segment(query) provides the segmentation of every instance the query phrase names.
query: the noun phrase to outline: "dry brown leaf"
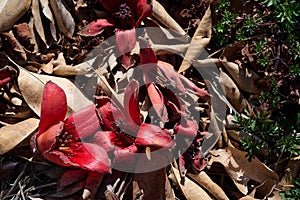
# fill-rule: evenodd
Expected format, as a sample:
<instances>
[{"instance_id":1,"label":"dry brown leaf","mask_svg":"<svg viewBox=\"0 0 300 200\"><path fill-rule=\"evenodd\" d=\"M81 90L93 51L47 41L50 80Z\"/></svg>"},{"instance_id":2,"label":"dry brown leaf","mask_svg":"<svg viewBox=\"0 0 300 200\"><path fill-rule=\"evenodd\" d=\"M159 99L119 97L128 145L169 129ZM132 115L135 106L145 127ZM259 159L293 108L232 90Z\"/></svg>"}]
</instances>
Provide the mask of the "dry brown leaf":
<instances>
[{"instance_id":1,"label":"dry brown leaf","mask_svg":"<svg viewBox=\"0 0 300 200\"><path fill-rule=\"evenodd\" d=\"M1 0L0 3L0 32L10 29L14 24L14 23L22 17L26 12L29 8L31 3L31 0Z\"/></svg>"},{"instance_id":2,"label":"dry brown leaf","mask_svg":"<svg viewBox=\"0 0 300 200\"><path fill-rule=\"evenodd\" d=\"M39 0L40 4L42 8L42 11L45 17L49 20L50 24L50 28L51 34L53 38L56 41L57 40L56 31L55 21L52 14L51 10L49 6L49 1L47 0Z\"/></svg>"},{"instance_id":3,"label":"dry brown leaf","mask_svg":"<svg viewBox=\"0 0 300 200\"><path fill-rule=\"evenodd\" d=\"M257 94L261 92L261 90L257 87L256 83L260 78L253 70L245 68L246 67L241 67L237 64L233 62L227 62L226 59L222 58L222 63L225 68L235 82L239 88L240 89L253 94Z\"/></svg>"},{"instance_id":4,"label":"dry brown leaf","mask_svg":"<svg viewBox=\"0 0 300 200\"><path fill-rule=\"evenodd\" d=\"M37 129L39 124L39 120L34 118L30 118L28 119L23 121L16 124L10 125L5 126L0 129L0 155L2 155L15 147L19 144L24 140L32 135L33 132Z\"/></svg>"},{"instance_id":5,"label":"dry brown leaf","mask_svg":"<svg viewBox=\"0 0 300 200\"><path fill-rule=\"evenodd\" d=\"M39 0L32 0L32 4L31 9L33 18L32 19L33 26L36 31L46 46L47 44L47 43L44 30L42 21L40 13L40 7ZM36 44L35 48L38 48ZM34 36L34 32L32 35ZM36 39L34 38L33 38L34 40ZM33 30L32 31L33 33Z\"/></svg>"},{"instance_id":6,"label":"dry brown leaf","mask_svg":"<svg viewBox=\"0 0 300 200\"><path fill-rule=\"evenodd\" d=\"M134 174L134 183L137 188L134 189L136 193L142 190L144 195L143 200L164 199L170 199L168 200L174 199L174 195L170 185L169 181L166 176L166 172L165 168L162 168L162 169L150 172L144 173L138 173Z\"/></svg>"},{"instance_id":7,"label":"dry brown leaf","mask_svg":"<svg viewBox=\"0 0 300 200\"><path fill-rule=\"evenodd\" d=\"M251 107L249 103L245 98L240 92L239 89L233 81L225 72L221 71L220 72L220 84L224 93L225 93L226 97L233 107L235 109L240 113L244 112L246 110L249 112L251 112Z\"/></svg>"},{"instance_id":8,"label":"dry brown leaf","mask_svg":"<svg viewBox=\"0 0 300 200\"><path fill-rule=\"evenodd\" d=\"M248 189L247 185L249 180L253 180L257 182L262 184L268 181L268 184L265 184L261 191L259 195L265 197L269 195L273 190L279 181L277 174L270 169L256 158L249 162L246 156L247 152L244 152L234 148L228 147L224 149L215 150L211 151L212 159L211 157L210 164L217 162L223 165L226 171L233 181L237 187L242 193L246 195L248 193Z\"/></svg>"},{"instance_id":9,"label":"dry brown leaf","mask_svg":"<svg viewBox=\"0 0 300 200\"><path fill-rule=\"evenodd\" d=\"M185 71L190 67L193 60L197 60L199 55L204 51L209 42L211 38L212 30L212 23L211 10L210 6L209 6L206 11L193 36L189 48L188 48L183 61L178 71L180 73Z\"/></svg>"},{"instance_id":10,"label":"dry brown leaf","mask_svg":"<svg viewBox=\"0 0 300 200\"><path fill-rule=\"evenodd\" d=\"M229 199L225 193L220 186L219 186L214 182L211 179L204 171L202 171L198 174L197 175L188 173L188 176L193 180L203 187L215 197L216 199L221 200L229 200Z\"/></svg>"},{"instance_id":11,"label":"dry brown leaf","mask_svg":"<svg viewBox=\"0 0 300 200\"><path fill-rule=\"evenodd\" d=\"M2 33L0 34L3 35L7 40L10 44L10 45L15 53L17 54L25 61L27 60L27 56L25 51L24 48L15 37L12 31L8 31L10 32Z\"/></svg>"},{"instance_id":12,"label":"dry brown leaf","mask_svg":"<svg viewBox=\"0 0 300 200\"><path fill-rule=\"evenodd\" d=\"M178 170L173 167L171 169L172 171L169 177L173 182L181 191L186 198L188 200L197 200L201 199L202 200L210 200L212 199L202 188L187 177L185 177L184 182L185 183L182 183L180 174L179 170Z\"/></svg>"},{"instance_id":13,"label":"dry brown leaf","mask_svg":"<svg viewBox=\"0 0 300 200\"><path fill-rule=\"evenodd\" d=\"M171 17L160 3L155 0L153 0L152 5L153 6L152 11L152 16L168 28L174 31L178 34L183 36L187 34L186 33L178 23Z\"/></svg>"},{"instance_id":14,"label":"dry brown leaf","mask_svg":"<svg viewBox=\"0 0 300 200\"><path fill-rule=\"evenodd\" d=\"M84 96L80 90L69 80L65 78L58 77L46 75L42 75L30 72L20 66L16 64L20 71L18 79L18 84L20 91L29 107L39 116L40 116L42 96L43 90L46 83L51 80L53 82L63 89L66 94L67 98L68 110L68 115L75 111L79 110L79 109L88 105L92 104L92 102Z\"/></svg>"},{"instance_id":15,"label":"dry brown leaf","mask_svg":"<svg viewBox=\"0 0 300 200\"><path fill-rule=\"evenodd\" d=\"M75 23L73 18L69 11L66 9L62 2L62 1L53 0L49 0L51 8L52 8L54 16L56 21L55 21L57 25L60 32L65 35L69 37L72 37L73 34L75 29Z\"/></svg>"},{"instance_id":16,"label":"dry brown leaf","mask_svg":"<svg viewBox=\"0 0 300 200\"><path fill-rule=\"evenodd\" d=\"M53 61L54 68L53 70L53 74L61 76L73 76L86 74L92 71L93 69L92 65L93 63L96 59L96 57L90 60L79 64L74 66L68 65L66 63L63 53L59 53L58 57L57 59Z\"/></svg>"}]
</instances>

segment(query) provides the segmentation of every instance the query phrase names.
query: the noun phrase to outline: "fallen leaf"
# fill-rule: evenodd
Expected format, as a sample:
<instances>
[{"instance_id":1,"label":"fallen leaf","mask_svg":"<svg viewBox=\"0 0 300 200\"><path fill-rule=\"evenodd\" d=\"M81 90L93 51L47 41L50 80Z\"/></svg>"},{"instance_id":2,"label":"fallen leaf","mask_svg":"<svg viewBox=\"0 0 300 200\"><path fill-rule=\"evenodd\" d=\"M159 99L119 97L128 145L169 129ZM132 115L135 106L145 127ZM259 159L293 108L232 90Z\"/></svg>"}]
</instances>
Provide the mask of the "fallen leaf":
<instances>
[{"instance_id":1,"label":"fallen leaf","mask_svg":"<svg viewBox=\"0 0 300 200\"><path fill-rule=\"evenodd\" d=\"M225 93L226 97L233 107L240 113L244 112L246 109L249 113L252 110L250 105L246 98L241 94L239 89L234 82L225 72L221 71L220 72L220 84L224 93Z\"/></svg>"},{"instance_id":2,"label":"fallen leaf","mask_svg":"<svg viewBox=\"0 0 300 200\"><path fill-rule=\"evenodd\" d=\"M42 20L40 13L40 7L39 0L32 0L31 13L32 11L32 21L31 23L30 21L29 26L33 26L32 27L31 32L32 30L32 34L34 37L34 30L36 30L36 31L40 37L40 39L45 43L43 44L47 45L47 43L46 39L43 25ZM36 43L36 37L32 38L34 44ZM38 45L35 45L35 49L36 47L38 50ZM31 24L32 22L32 25Z\"/></svg>"},{"instance_id":3,"label":"fallen leaf","mask_svg":"<svg viewBox=\"0 0 300 200\"><path fill-rule=\"evenodd\" d=\"M226 171L233 181L234 183L241 192L246 195L248 193L248 189L247 185L250 180L253 180L259 183L263 183L268 182L261 191L259 195L264 197L265 199L273 190L279 181L278 175L261 162L256 158L249 162L246 156L247 153L231 147L228 147L224 149L215 150L211 151L212 157L210 161L210 165L215 162L217 162L223 165Z\"/></svg>"},{"instance_id":4,"label":"fallen leaf","mask_svg":"<svg viewBox=\"0 0 300 200\"><path fill-rule=\"evenodd\" d=\"M202 171L198 174L197 175L188 173L188 177L189 177L203 187L215 197L216 199L229 200L229 199L225 193L222 189L221 187L211 180L211 178L203 171Z\"/></svg>"},{"instance_id":5,"label":"fallen leaf","mask_svg":"<svg viewBox=\"0 0 300 200\"><path fill-rule=\"evenodd\" d=\"M0 25L0 32L10 29L16 21L20 19L26 12L30 7L31 1L32 0L13 0L15 1L7 0L1 0L0 3L0 20L1 18Z\"/></svg>"},{"instance_id":6,"label":"fallen leaf","mask_svg":"<svg viewBox=\"0 0 300 200\"><path fill-rule=\"evenodd\" d=\"M62 88L66 94L67 98L68 111L68 115L88 105L92 104L92 102L82 94L82 93L69 79L52 76L38 74L28 71L19 65L15 64L20 70L18 78L18 84L20 91L29 107L40 117L43 90L45 85L48 81L52 81Z\"/></svg>"},{"instance_id":7,"label":"fallen leaf","mask_svg":"<svg viewBox=\"0 0 300 200\"><path fill-rule=\"evenodd\" d=\"M56 33L56 26L51 10L49 6L49 1L47 0L39 0L40 4L42 8L42 11L45 17L49 20L50 24L50 28L51 34L53 38L56 42L57 38Z\"/></svg>"},{"instance_id":8,"label":"fallen leaf","mask_svg":"<svg viewBox=\"0 0 300 200\"><path fill-rule=\"evenodd\" d=\"M12 31L8 31L10 32L1 33L9 43L11 47L14 52L14 53L18 54L25 62L27 60L27 56L25 51L24 48L15 37Z\"/></svg>"},{"instance_id":9,"label":"fallen leaf","mask_svg":"<svg viewBox=\"0 0 300 200\"><path fill-rule=\"evenodd\" d=\"M15 147L27 138L29 138L38 127L39 121L38 119L34 118L30 118L20 122L12 125L8 125L1 128L0 131L0 155L2 155Z\"/></svg>"},{"instance_id":10,"label":"fallen leaf","mask_svg":"<svg viewBox=\"0 0 300 200\"><path fill-rule=\"evenodd\" d=\"M256 83L260 78L253 70L243 67L241 67L237 64L233 62L227 62L225 58L222 58L221 60L223 65L232 78L235 82L239 89L240 89L253 94L257 94L261 92L261 90L257 87Z\"/></svg>"},{"instance_id":11,"label":"fallen leaf","mask_svg":"<svg viewBox=\"0 0 300 200\"><path fill-rule=\"evenodd\" d=\"M50 5L54 15L59 31L69 37L72 37L73 34L75 29L75 22L71 14L66 8L63 4L62 1L53 0L49 0Z\"/></svg>"},{"instance_id":12,"label":"fallen leaf","mask_svg":"<svg viewBox=\"0 0 300 200\"><path fill-rule=\"evenodd\" d=\"M206 11L193 36L189 47L188 48L183 61L180 67L179 68L178 73L180 73L185 71L190 68L192 60L197 60L199 55L204 51L209 42L211 38L212 30L212 23L211 10L210 6L209 6Z\"/></svg>"},{"instance_id":13,"label":"fallen leaf","mask_svg":"<svg viewBox=\"0 0 300 200\"><path fill-rule=\"evenodd\" d=\"M154 0L153 0L152 5L153 6L152 11L152 16L168 28L174 31L180 35L186 35L186 33L182 28L167 12L164 8L158 1Z\"/></svg>"},{"instance_id":14,"label":"fallen leaf","mask_svg":"<svg viewBox=\"0 0 300 200\"><path fill-rule=\"evenodd\" d=\"M134 196L140 191L142 190L144 194L143 200L164 199L174 199L174 195L172 192L169 181L166 176L166 172L165 167L161 169L150 172L144 173L138 173L134 174L134 181L137 186L135 193L134 191Z\"/></svg>"},{"instance_id":15,"label":"fallen leaf","mask_svg":"<svg viewBox=\"0 0 300 200\"><path fill-rule=\"evenodd\" d=\"M171 171L172 171L169 177L173 182L181 191L187 200L200 200L198 199L205 200L212 200L212 199L202 188L187 177L185 177L184 182L183 184L181 178L179 171L173 167L171 167Z\"/></svg>"},{"instance_id":16,"label":"fallen leaf","mask_svg":"<svg viewBox=\"0 0 300 200\"><path fill-rule=\"evenodd\" d=\"M77 65L71 66L72 65L67 65L65 59L63 55L63 53L59 53L58 57L57 59L53 61L54 68L53 70L53 74L61 76L73 76L86 74L93 71L93 67L92 66L97 57L95 57L92 59L85 62L83 62Z\"/></svg>"}]
</instances>

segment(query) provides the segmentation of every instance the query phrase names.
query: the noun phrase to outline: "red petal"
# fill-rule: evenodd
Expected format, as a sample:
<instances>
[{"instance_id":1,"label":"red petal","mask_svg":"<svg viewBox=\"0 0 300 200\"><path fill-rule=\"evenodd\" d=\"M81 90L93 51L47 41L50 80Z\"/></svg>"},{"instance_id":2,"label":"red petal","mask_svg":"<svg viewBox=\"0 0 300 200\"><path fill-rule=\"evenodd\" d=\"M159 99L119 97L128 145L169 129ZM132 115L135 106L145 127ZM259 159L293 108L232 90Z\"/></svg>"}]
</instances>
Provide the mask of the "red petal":
<instances>
[{"instance_id":1,"label":"red petal","mask_svg":"<svg viewBox=\"0 0 300 200\"><path fill-rule=\"evenodd\" d=\"M147 17L150 17L152 14L152 10L151 1L149 0L126 0L126 4L131 8L135 15L136 23L135 27L138 27L143 20Z\"/></svg>"},{"instance_id":2,"label":"red petal","mask_svg":"<svg viewBox=\"0 0 300 200\"><path fill-rule=\"evenodd\" d=\"M175 134L179 134L190 137L195 137L197 134L198 129L198 125L195 120L189 119L182 119L181 123L174 128Z\"/></svg>"},{"instance_id":3,"label":"red petal","mask_svg":"<svg viewBox=\"0 0 300 200\"><path fill-rule=\"evenodd\" d=\"M128 60L128 56L130 56L130 53L135 46L136 42L136 31L134 27L133 29L127 30L123 30L117 29L116 34L116 43L119 55L120 56L125 56L126 60L124 61L127 62L122 64L124 64L126 69L128 69L131 65L130 61L129 63Z\"/></svg>"},{"instance_id":4,"label":"red petal","mask_svg":"<svg viewBox=\"0 0 300 200\"><path fill-rule=\"evenodd\" d=\"M101 173L107 173L111 172L110 167L110 160L105 149L97 145L89 143L84 143L78 142L78 147L76 148L69 148L71 149L65 151L61 150L54 150L48 153L48 157L53 156L58 156L64 164L68 165L72 165L72 166L81 168L89 171L93 171Z\"/></svg>"},{"instance_id":5,"label":"red petal","mask_svg":"<svg viewBox=\"0 0 300 200\"><path fill-rule=\"evenodd\" d=\"M70 115L64 122L64 131L66 131L70 133L70 134L77 135L81 138L85 138L89 136L95 132L100 128L100 120L97 114L96 107L93 103L92 105L87 106Z\"/></svg>"},{"instance_id":6,"label":"red petal","mask_svg":"<svg viewBox=\"0 0 300 200\"><path fill-rule=\"evenodd\" d=\"M89 24L83 27L78 33L79 35L84 36L95 36L99 34L101 34L104 29L104 28L109 27L114 27L115 25L111 23L106 19L99 19L96 21L92 22Z\"/></svg>"},{"instance_id":7,"label":"red petal","mask_svg":"<svg viewBox=\"0 0 300 200\"><path fill-rule=\"evenodd\" d=\"M105 97L96 97L98 104L97 109L102 125L103 123L102 129L106 131L106 130L111 131L116 129L115 122L117 120L124 118L124 117L118 108L114 106L109 98Z\"/></svg>"},{"instance_id":8,"label":"red petal","mask_svg":"<svg viewBox=\"0 0 300 200\"><path fill-rule=\"evenodd\" d=\"M154 83L149 83L151 84L147 84L147 91L152 104L153 108L158 116L163 122L167 122L168 120L168 116L167 109L164 103L164 99L163 95L159 89Z\"/></svg>"},{"instance_id":9,"label":"red petal","mask_svg":"<svg viewBox=\"0 0 300 200\"><path fill-rule=\"evenodd\" d=\"M157 60L156 55L152 48L151 48L150 44L147 40L143 39L139 39L140 49L141 47L140 52L140 58L141 64L146 64L157 63Z\"/></svg>"},{"instance_id":10,"label":"red petal","mask_svg":"<svg viewBox=\"0 0 300 200\"><path fill-rule=\"evenodd\" d=\"M142 124L138 133L137 137L135 141L136 144L139 145L146 147L149 146L149 147L164 148L169 148L173 146L174 145L174 141L173 141L169 132L157 126L150 124Z\"/></svg>"},{"instance_id":11,"label":"red petal","mask_svg":"<svg viewBox=\"0 0 300 200\"><path fill-rule=\"evenodd\" d=\"M64 120L65 116L67 112L67 107L66 96L63 90L53 82L49 81L45 86L42 99L41 114L40 118L39 133L40 134L44 132L49 128L54 125Z\"/></svg>"},{"instance_id":12,"label":"red petal","mask_svg":"<svg viewBox=\"0 0 300 200\"><path fill-rule=\"evenodd\" d=\"M134 144L130 146L125 148L116 148L116 150L114 152L115 157L113 163L114 168L116 166L121 166L123 170L124 169L129 170L136 166L135 163L137 162L135 162L137 158L138 153L137 155L138 150L136 146ZM118 168L120 167L116 167Z\"/></svg>"},{"instance_id":13,"label":"red petal","mask_svg":"<svg viewBox=\"0 0 300 200\"><path fill-rule=\"evenodd\" d=\"M138 98L138 82L134 80L132 80L127 86L125 91L124 100L124 105L126 113L129 114L130 120L131 121L132 121L138 125L140 125L142 122L140 116L140 112Z\"/></svg>"},{"instance_id":14,"label":"red petal","mask_svg":"<svg viewBox=\"0 0 300 200\"><path fill-rule=\"evenodd\" d=\"M96 133L94 137L94 143L103 148L108 152L114 150L115 146L114 140L115 141L117 139L117 135L113 132L111 131L100 131Z\"/></svg>"}]
</instances>

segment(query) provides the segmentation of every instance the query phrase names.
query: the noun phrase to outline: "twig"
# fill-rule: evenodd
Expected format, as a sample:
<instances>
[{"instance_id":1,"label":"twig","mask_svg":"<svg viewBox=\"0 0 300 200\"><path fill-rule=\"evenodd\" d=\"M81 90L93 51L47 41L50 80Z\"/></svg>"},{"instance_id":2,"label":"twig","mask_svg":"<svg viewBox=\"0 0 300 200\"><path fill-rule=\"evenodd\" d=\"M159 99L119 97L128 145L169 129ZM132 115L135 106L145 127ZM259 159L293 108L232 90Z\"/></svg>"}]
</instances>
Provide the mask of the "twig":
<instances>
[{"instance_id":1,"label":"twig","mask_svg":"<svg viewBox=\"0 0 300 200\"><path fill-rule=\"evenodd\" d=\"M9 196L13 191L16 187L18 183L23 175L27 167L28 163L26 162L24 167L22 171L16 179L13 184L9 191L5 194L5 196Z\"/></svg>"},{"instance_id":2,"label":"twig","mask_svg":"<svg viewBox=\"0 0 300 200\"><path fill-rule=\"evenodd\" d=\"M23 190L23 189L20 182L18 182L18 185L19 187L22 200L26 200Z\"/></svg>"}]
</instances>

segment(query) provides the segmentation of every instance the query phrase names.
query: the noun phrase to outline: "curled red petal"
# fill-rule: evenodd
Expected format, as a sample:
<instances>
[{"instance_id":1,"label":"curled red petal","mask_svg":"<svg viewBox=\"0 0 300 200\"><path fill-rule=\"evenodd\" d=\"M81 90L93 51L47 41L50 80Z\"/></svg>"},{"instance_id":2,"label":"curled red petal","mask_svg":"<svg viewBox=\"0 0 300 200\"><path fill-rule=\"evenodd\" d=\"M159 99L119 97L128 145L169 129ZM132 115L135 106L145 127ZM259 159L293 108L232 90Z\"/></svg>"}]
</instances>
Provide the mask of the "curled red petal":
<instances>
[{"instance_id":1,"label":"curled red petal","mask_svg":"<svg viewBox=\"0 0 300 200\"><path fill-rule=\"evenodd\" d=\"M135 27L138 27L141 23L146 17L150 17L152 14L152 9L151 0L138 0L138 1L136 8L136 13L137 15Z\"/></svg>"},{"instance_id":2,"label":"curled red petal","mask_svg":"<svg viewBox=\"0 0 300 200\"><path fill-rule=\"evenodd\" d=\"M83 27L78 33L79 35L84 36L95 36L102 33L104 29L104 28L108 27L112 27L116 26L112 23L111 23L106 19L99 19L96 21L94 21Z\"/></svg>"},{"instance_id":3,"label":"curled red petal","mask_svg":"<svg viewBox=\"0 0 300 200\"><path fill-rule=\"evenodd\" d=\"M64 122L64 131L66 131L70 133L70 134L77 135L81 138L85 138L96 132L100 127L100 120L96 110L96 105L92 104L92 105L87 106L70 115Z\"/></svg>"},{"instance_id":4,"label":"curled red petal","mask_svg":"<svg viewBox=\"0 0 300 200\"><path fill-rule=\"evenodd\" d=\"M150 99L154 110L158 116L163 122L167 122L168 121L168 117L167 108L166 108L163 95L159 89L154 83L147 84L147 89L148 95Z\"/></svg>"},{"instance_id":5,"label":"curled red petal","mask_svg":"<svg viewBox=\"0 0 300 200\"><path fill-rule=\"evenodd\" d=\"M195 120L189 119L182 119L179 125L178 125L174 128L175 134L179 134L185 136L191 137L195 137L197 134L198 129L198 125Z\"/></svg>"},{"instance_id":6,"label":"curled red petal","mask_svg":"<svg viewBox=\"0 0 300 200\"><path fill-rule=\"evenodd\" d=\"M131 121L132 121L138 125L140 125L142 122L140 116L140 111L138 99L138 82L134 80L132 80L127 86L125 90L124 101L124 105L126 113L129 114L130 120Z\"/></svg>"},{"instance_id":7,"label":"curled red petal","mask_svg":"<svg viewBox=\"0 0 300 200\"><path fill-rule=\"evenodd\" d=\"M94 138L94 143L103 148L108 152L114 150L115 146L115 141L117 140L117 136L114 132L110 131L98 131L100 132L96 132Z\"/></svg>"},{"instance_id":8,"label":"curled red petal","mask_svg":"<svg viewBox=\"0 0 300 200\"><path fill-rule=\"evenodd\" d=\"M43 94L42 101L41 112L39 130L39 134L43 133L44 132L49 128L54 125L64 120L65 116L67 112L67 105L66 96L63 90L53 82L50 81L46 83Z\"/></svg>"},{"instance_id":9,"label":"curled red petal","mask_svg":"<svg viewBox=\"0 0 300 200\"><path fill-rule=\"evenodd\" d=\"M206 91L202 89L201 89L195 85L195 84L185 77L181 75L180 74L180 79L181 79L186 88L191 90L194 91L195 94L200 97L208 97L206 98L210 97L210 94Z\"/></svg>"},{"instance_id":10,"label":"curled red petal","mask_svg":"<svg viewBox=\"0 0 300 200\"><path fill-rule=\"evenodd\" d=\"M137 137L135 141L136 144L139 145L146 147L163 148L169 148L173 146L174 145L174 141L173 141L170 133L166 130L162 129L159 127L155 125L149 124L142 124L137 135Z\"/></svg>"}]
</instances>

